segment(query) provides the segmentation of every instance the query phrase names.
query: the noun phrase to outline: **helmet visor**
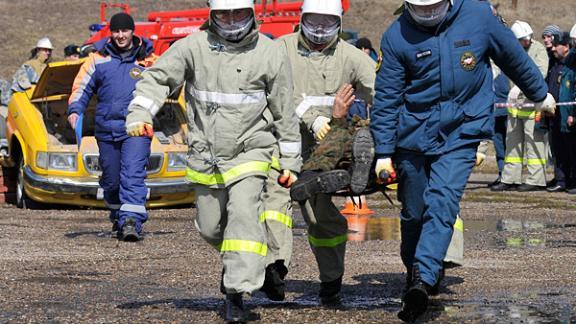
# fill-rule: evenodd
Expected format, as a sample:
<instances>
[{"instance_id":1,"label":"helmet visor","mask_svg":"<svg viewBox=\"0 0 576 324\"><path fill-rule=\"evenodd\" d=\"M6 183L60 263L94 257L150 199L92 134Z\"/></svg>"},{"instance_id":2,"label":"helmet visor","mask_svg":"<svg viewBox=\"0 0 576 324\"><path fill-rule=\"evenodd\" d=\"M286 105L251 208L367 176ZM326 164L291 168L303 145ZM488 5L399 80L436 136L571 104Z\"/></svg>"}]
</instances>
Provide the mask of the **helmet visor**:
<instances>
[{"instance_id":1,"label":"helmet visor","mask_svg":"<svg viewBox=\"0 0 576 324\"><path fill-rule=\"evenodd\" d=\"M252 8L244 8L243 9L225 10L219 10L212 12L212 20L215 26L216 32L226 39L236 41L243 38L249 32L254 20Z\"/></svg>"},{"instance_id":2,"label":"helmet visor","mask_svg":"<svg viewBox=\"0 0 576 324\"><path fill-rule=\"evenodd\" d=\"M340 29L340 17L336 16L311 13L306 13L302 19L302 30L307 38L314 43L319 44L325 44L332 40L338 33Z\"/></svg>"},{"instance_id":3,"label":"helmet visor","mask_svg":"<svg viewBox=\"0 0 576 324\"><path fill-rule=\"evenodd\" d=\"M416 5L406 2L407 8L410 14L415 21L420 24L429 27L434 26L440 23L444 19L447 14L450 5L450 1L446 0L430 5Z\"/></svg>"}]
</instances>

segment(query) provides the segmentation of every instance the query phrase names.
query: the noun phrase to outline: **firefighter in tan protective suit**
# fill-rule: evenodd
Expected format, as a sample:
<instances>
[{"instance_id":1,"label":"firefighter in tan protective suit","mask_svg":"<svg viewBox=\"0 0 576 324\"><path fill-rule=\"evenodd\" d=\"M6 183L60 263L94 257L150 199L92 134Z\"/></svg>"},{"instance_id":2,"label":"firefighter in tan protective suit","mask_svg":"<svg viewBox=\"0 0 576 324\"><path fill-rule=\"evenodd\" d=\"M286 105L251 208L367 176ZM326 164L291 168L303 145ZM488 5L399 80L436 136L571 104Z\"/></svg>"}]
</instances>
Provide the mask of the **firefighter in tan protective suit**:
<instances>
[{"instance_id":1,"label":"firefighter in tan protective suit","mask_svg":"<svg viewBox=\"0 0 576 324\"><path fill-rule=\"evenodd\" d=\"M356 96L371 104L375 77L375 64L370 57L338 37L342 27L342 5L340 0L306 0L303 5L300 32L287 35L278 40L288 53L294 79L294 97L296 108L296 114L300 117L304 160L308 157L318 141L323 139L332 127L346 127L346 114L341 119L333 117L336 96L340 89L348 84L354 87ZM321 287L319 294L323 305L336 305L340 303L340 292L344 270L344 260L347 237L347 221L332 202L329 194L317 194L309 200L311 210L303 209L303 215L309 226L308 232L309 242L318 264L320 272ZM307 211L314 213L308 216Z\"/></svg>"},{"instance_id":2,"label":"firefighter in tan protective suit","mask_svg":"<svg viewBox=\"0 0 576 324\"><path fill-rule=\"evenodd\" d=\"M223 263L222 289L226 294L226 321L241 322L247 320L242 297L244 293L251 294L263 285L268 246L263 216L262 195L271 165L274 148L278 147L280 168L286 185L293 181L301 166L298 124L291 95L293 86L287 57L275 43L257 31L253 0L211 0L209 26L206 31L195 33L175 43L143 76L136 89L126 122L127 131L142 132L152 124L152 119L168 95L184 83L189 126L188 141L189 149L187 177L195 186L198 213L195 223L203 238L220 252Z\"/></svg>"},{"instance_id":3,"label":"firefighter in tan protective suit","mask_svg":"<svg viewBox=\"0 0 576 324\"><path fill-rule=\"evenodd\" d=\"M508 108L505 164L502 174L501 183L490 188L494 191L506 191L510 190L529 191L544 190L546 185L545 170L547 159L547 133L540 126L541 113L530 107L521 107L516 106ZM528 23L521 21L516 21L511 28L516 37L537 66L544 77L548 70L548 55L545 46L532 39L533 30ZM521 104L525 102L525 98L518 86L513 86L508 96L508 102ZM527 164L528 176L524 184L522 184L522 169L524 164Z\"/></svg>"}]
</instances>

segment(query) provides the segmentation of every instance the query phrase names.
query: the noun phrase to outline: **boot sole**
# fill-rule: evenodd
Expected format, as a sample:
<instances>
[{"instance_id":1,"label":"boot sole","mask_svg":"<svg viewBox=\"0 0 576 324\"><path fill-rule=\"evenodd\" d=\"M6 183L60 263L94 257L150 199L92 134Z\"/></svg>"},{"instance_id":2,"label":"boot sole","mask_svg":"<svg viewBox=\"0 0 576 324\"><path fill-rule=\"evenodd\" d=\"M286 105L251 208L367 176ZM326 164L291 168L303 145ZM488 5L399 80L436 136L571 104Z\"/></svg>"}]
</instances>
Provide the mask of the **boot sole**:
<instances>
[{"instance_id":1,"label":"boot sole","mask_svg":"<svg viewBox=\"0 0 576 324\"><path fill-rule=\"evenodd\" d=\"M426 312L429 298L426 292L419 289L410 289L406 294L403 299L404 305L403 309L398 313L398 317L402 320L408 322L413 322L420 316Z\"/></svg>"},{"instance_id":2,"label":"boot sole","mask_svg":"<svg viewBox=\"0 0 576 324\"><path fill-rule=\"evenodd\" d=\"M333 193L346 187L350 184L350 176L348 172L344 170L334 170L330 171L324 172L300 183L296 182L292 187L290 191L291 198L296 201L304 201L319 193Z\"/></svg>"},{"instance_id":3,"label":"boot sole","mask_svg":"<svg viewBox=\"0 0 576 324\"><path fill-rule=\"evenodd\" d=\"M353 157L352 174L350 186L352 193L359 196L366 188L369 178L370 170L375 156L373 136L368 128L362 128L356 132L353 142L352 149Z\"/></svg>"}]
</instances>

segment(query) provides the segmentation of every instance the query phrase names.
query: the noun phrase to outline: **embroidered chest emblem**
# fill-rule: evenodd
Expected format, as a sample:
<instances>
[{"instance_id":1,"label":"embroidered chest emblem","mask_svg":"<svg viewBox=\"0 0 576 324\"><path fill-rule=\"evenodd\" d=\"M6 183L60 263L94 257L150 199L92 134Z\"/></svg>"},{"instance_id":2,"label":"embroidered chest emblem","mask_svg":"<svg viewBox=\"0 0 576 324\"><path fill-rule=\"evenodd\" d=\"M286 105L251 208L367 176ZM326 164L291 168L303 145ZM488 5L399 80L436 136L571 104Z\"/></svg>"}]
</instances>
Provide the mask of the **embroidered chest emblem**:
<instances>
[{"instance_id":1,"label":"embroidered chest emblem","mask_svg":"<svg viewBox=\"0 0 576 324\"><path fill-rule=\"evenodd\" d=\"M134 67L136 68L132 68L129 73L132 78L134 79L138 79L142 78L142 70L139 70L141 69Z\"/></svg>"},{"instance_id":2,"label":"embroidered chest emblem","mask_svg":"<svg viewBox=\"0 0 576 324\"><path fill-rule=\"evenodd\" d=\"M476 67L477 63L477 59L473 53L469 51L463 53L460 59L460 63L463 69L467 71L471 71Z\"/></svg>"}]
</instances>

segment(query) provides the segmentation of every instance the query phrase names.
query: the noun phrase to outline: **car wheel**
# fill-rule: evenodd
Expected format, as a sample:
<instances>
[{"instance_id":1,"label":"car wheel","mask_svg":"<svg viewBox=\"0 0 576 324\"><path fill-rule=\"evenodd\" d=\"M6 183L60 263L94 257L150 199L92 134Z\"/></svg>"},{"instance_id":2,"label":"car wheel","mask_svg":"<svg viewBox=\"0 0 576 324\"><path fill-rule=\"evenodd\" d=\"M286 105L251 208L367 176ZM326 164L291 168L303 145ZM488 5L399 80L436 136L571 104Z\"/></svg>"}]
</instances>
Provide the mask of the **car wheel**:
<instances>
[{"instance_id":1,"label":"car wheel","mask_svg":"<svg viewBox=\"0 0 576 324\"><path fill-rule=\"evenodd\" d=\"M18 174L16 186L16 204L18 208L29 209L37 208L37 204L29 198L26 194L24 186L24 159L22 158L19 163L17 170Z\"/></svg>"}]
</instances>

